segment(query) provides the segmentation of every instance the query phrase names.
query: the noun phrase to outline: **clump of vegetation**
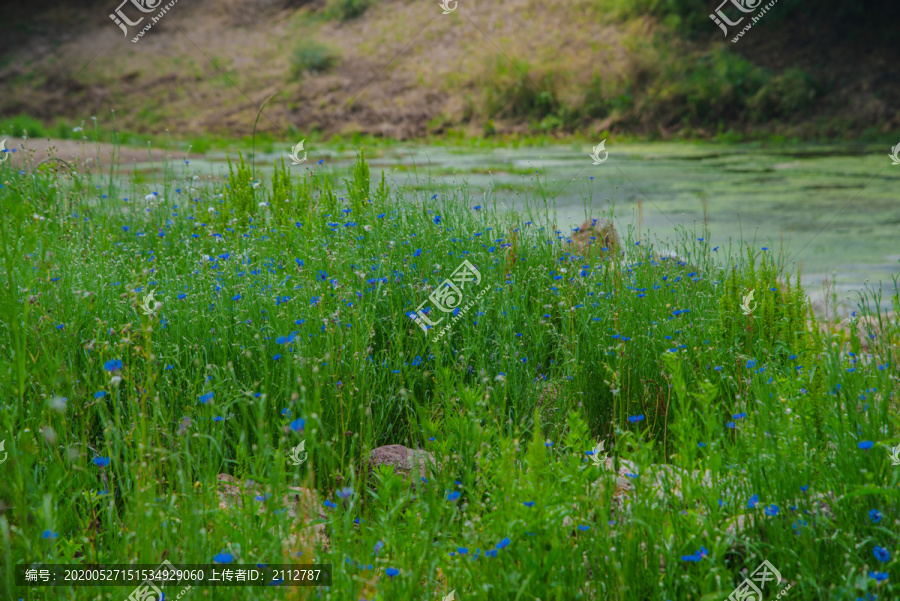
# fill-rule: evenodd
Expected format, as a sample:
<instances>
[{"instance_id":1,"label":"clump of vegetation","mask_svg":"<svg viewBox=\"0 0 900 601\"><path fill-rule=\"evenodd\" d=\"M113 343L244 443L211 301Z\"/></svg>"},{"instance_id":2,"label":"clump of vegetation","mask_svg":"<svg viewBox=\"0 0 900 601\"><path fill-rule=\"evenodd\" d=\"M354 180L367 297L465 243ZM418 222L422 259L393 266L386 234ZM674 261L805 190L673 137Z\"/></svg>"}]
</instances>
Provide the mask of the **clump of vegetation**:
<instances>
[{"instance_id":1,"label":"clump of vegetation","mask_svg":"<svg viewBox=\"0 0 900 601\"><path fill-rule=\"evenodd\" d=\"M300 79L307 73L322 73L330 71L337 65L340 55L337 50L312 38L303 38L295 48L291 58L291 74L296 79Z\"/></svg>"},{"instance_id":2,"label":"clump of vegetation","mask_svg":"<svg viewBox=\"0 0 900 601\"><path fill-rule=\"evenodd\" d=\"M241 152L237 163L233 164L229 156L228 160L229 174L223 193L225 205L231 214L245 223L256 213L257 205L257 194L258 182L254 181L251 167L245 160Z\"/></svg>"},{"instance_id":3,"label":"clump of vegetation","mask_svg":"<svg viewBox=\"0 0 900 601\"><path fill-rule=\"evenodd\" d=\"M344 21L356 18L362 15L372 4L372 0L328 0L325 13L331 18L335 18Z\"/></svg>"}]
</instances>

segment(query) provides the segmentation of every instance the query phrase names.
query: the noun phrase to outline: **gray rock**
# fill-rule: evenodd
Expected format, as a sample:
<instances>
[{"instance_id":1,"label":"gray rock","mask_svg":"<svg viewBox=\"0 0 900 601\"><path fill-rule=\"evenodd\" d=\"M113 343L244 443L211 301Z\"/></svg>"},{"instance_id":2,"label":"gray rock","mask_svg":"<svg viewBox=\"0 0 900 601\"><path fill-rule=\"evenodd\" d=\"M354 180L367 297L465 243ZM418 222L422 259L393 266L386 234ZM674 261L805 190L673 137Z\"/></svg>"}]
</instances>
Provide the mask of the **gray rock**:
<instances>
[{"instance_id":1,"label":"gray rock","mask_svg":"<svg viewBox=\"0 0 900 601\"><path fill-rule=\"evenodd\" d=\"M432 454L426 451L417 449L411 449L402 445L387 445L373 449L370 453L368 465L370 476L382 465L389 465L393 467L394 473L401 476L405 479L412 477L412 484L420 482L422 477L428 478L428 463L436 468L436 463Z\"/></svg>"}]
</instances>

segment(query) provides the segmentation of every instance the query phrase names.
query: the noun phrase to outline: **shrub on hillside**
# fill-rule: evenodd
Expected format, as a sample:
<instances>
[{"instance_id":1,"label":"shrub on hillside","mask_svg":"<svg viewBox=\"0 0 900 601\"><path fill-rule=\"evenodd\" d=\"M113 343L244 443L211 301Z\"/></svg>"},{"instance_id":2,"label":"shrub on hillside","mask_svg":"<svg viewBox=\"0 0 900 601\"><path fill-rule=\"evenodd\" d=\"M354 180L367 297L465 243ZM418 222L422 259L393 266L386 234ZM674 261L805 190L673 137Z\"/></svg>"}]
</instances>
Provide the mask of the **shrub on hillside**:
<instances>
[{"instance_id":1,"label":"shrub on hillside","mask_svg":"<svg viewBox=\"0 0 900 601\"><path fill-rule=\"evenodd\" d=\"M748 102L752 117L754 121L766 121L775 117L788 117L812 106L819 93L817 82L811 75L798 68L789 68L783 73L774 77L764 85L757 92Z\"/></svg>"},{"instance_id":2,"label":"shrub on hillside","mask_svg":"<svg viewBox=\"0 0 900 601\"><path fill-rule=\"evenodd\" d=\"M311 39L304 39L294 50L291 60L292 74L295 79L300 79L306 73L327 72L334 68L340 56L335 49Z\"/></svg>"},{"instance_id":3,"label":"shrub on hillside","mask_svg":"<svg viewBox=\"0 0 900 601\"><path fill-rule=\"evenodd\" d=\"M326 9L326 14L332 18L337 18L343 21L355 18L360 16L368 9L372 2L371 0L329 0Z\"/></svg>"}]
</instances>

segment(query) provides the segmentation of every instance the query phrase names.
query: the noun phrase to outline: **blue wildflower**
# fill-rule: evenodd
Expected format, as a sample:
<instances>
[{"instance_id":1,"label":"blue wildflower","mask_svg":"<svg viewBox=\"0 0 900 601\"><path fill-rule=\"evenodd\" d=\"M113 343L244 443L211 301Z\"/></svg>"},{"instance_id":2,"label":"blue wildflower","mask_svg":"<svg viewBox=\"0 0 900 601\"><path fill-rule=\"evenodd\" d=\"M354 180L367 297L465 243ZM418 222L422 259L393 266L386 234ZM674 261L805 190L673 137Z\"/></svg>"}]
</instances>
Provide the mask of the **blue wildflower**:
<instances>
[{"instance_id":1,"label":"blue wildflower","mask_svg":"<svg viewBox=\"0 0 900 601\"><path fill-rule=\"evenodd\" d=\"M300 431L304 429L305 425L305 420L302 418L298 418L290 423L290 428L295 431Z\"/></svg>"},{"instance_id":2,"label":"blue wildflower","mask_svg":"<svg viewBox=\"0 0 900 601\"><path fill-rule=\"evenodd\" d=\"M875 558L879 561L883 563L887 563L890 559L890 554L888 550L882 547L876 546L873 551Z\"/></svg>"},{"instance_id":3,"label":"blue wildflower","mask_svg":"<svg viewBox=\"0 0 900 601\"><path fill-rule=\"evenodd\" d=\"M92 461L94 465L101 467L107 467L110 462L110 457L95 457Z\"/></svg>"},{"instance_id":4,"label":"blue wildflower","mask_svg":"<svg viewBox=\"0 0 900 601\"><path fill-rule=\"evenodd\" d=\"M118 371L122 369L123 365L121 360L111 360L104 363L104 369L110 372L114 372Z\"/></svg>"},{"instance_id":5,"label":"blue wildflower","mask_svg":"<svg viewBox=\"0 0 900 601\"><path fill-rule=\"evenodd\" d=\"M231 553L223 551L213 557L213 561L217 563L227 564L228 563L232 563L234 559Z\"/></svg>"}]
</instances>

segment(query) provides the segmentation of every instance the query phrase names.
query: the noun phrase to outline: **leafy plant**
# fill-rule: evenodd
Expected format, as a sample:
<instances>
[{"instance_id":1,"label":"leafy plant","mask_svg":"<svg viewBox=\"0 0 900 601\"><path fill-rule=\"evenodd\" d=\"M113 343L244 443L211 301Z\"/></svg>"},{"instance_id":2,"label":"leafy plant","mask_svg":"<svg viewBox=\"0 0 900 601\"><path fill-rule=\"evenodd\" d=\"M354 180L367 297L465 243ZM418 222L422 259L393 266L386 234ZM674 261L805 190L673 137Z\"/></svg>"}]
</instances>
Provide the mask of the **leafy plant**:
<instances>
[{"instance_id":1,"label":"leafy plant","mask_svg":"<svg viewBox=\"0 0 900 601\"><path fill-rule=\"evenodd\" d=\"M291 59L291 68L292 76L296 79L301 79L307 73L321 73L330 71L335 67L340 57L339 52L335 49L310 38L303 38L294 49Z\"/></svg>"},{"instance_id":2,"label":"leafy plant","mask_svg":"<svg viewBox=\"0 0 900 601\"><path fill-rule=\"evenodd\" d=\"M361 16L372 4L372 0L329 0L326 6L326 15L332 18L336 18L345 21Z\"/></svg>"},{"instance_id":3,"label":"leafy plant","mask_svg":"<svg viewBox=\"0 0 900 601\"><path fill-rule=\"evenodd\" d=\"M251 167L245 160L241 152L239 155L239 161L235 165L228 156L229 175L227 183L223 192L227 214L231 213L244 222L257 213L257 197Z\"/></svg>"}]
</instances>

